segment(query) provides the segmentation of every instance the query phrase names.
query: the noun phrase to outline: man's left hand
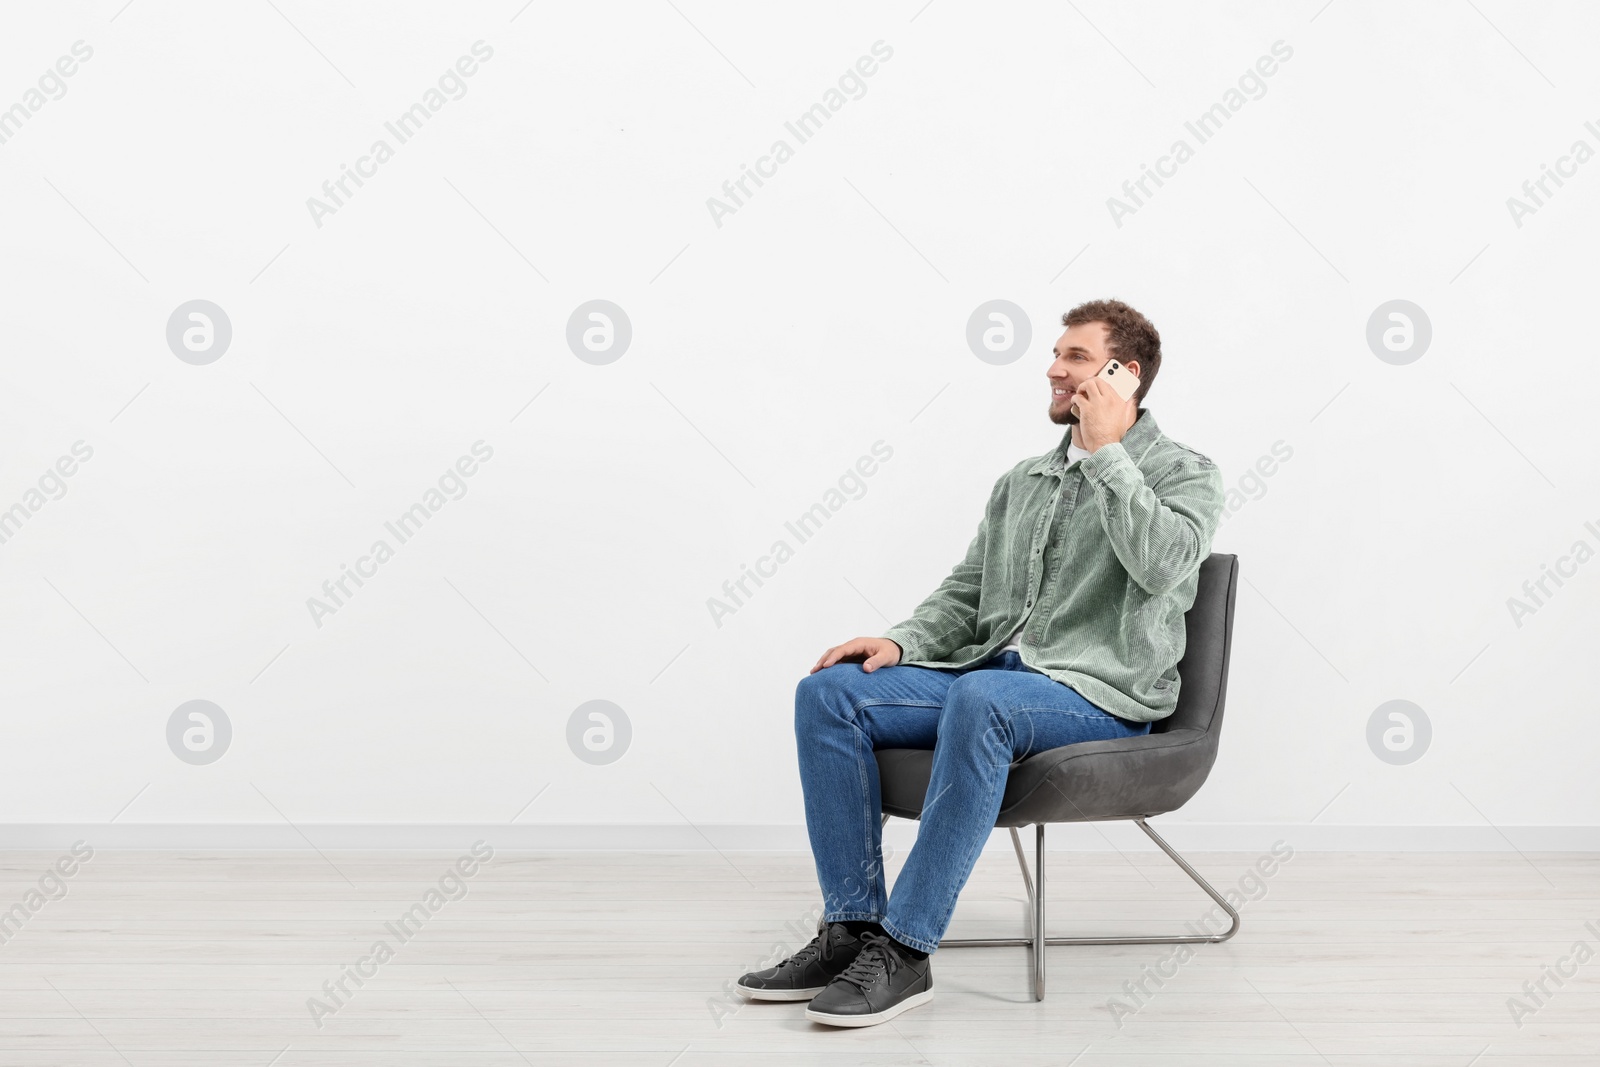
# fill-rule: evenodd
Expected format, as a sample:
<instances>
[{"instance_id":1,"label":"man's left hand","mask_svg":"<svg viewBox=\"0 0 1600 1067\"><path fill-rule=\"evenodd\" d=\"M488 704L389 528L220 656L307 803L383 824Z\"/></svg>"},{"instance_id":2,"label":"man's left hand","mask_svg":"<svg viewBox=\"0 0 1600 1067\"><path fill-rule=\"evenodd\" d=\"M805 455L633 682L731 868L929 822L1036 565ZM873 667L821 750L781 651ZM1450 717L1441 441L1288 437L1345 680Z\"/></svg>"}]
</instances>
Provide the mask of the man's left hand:
<instances>
[{"instance_id":1,"label":"man's left hand","mask_svg":"<svg viewBox=\"0 0 1600 1067\"><path fill-rule=\"evenodd\" d=\"M1095 376L1080 384L1074 398L1085 449L1091 453L1108 444L1120 442L1136 420L1138 415L1136 399L1123 400L1107 383Z\"/></svg>"}]
</instances>

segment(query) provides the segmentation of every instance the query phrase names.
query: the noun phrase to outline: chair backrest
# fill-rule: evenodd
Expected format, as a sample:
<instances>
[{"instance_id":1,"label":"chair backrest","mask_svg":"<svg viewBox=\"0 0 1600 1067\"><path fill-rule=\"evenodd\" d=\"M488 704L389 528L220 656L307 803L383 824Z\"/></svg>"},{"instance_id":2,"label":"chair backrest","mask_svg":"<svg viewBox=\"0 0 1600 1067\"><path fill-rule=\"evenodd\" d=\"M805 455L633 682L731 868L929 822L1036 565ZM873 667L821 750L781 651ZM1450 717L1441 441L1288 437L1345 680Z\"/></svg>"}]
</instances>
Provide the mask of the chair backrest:
<instances>
[{"instance_id":1,"label":"chair backrest","mask_svg":"<svg viewBox=\"0 0 1600 1067\"><path fill-rule=\"evenodd\" d=\"M1236 555L1213 553L1200 565L1198 585L1193 605L1186 615L1186 644L1184 654L1178 665L1180 680L1179 700L1173 714L1152 724L1152 733L1159 733L1177 729L1194 729L1214 735L1220 728L1224 710L1239 567Z\"/></svg>"}]
</instances>

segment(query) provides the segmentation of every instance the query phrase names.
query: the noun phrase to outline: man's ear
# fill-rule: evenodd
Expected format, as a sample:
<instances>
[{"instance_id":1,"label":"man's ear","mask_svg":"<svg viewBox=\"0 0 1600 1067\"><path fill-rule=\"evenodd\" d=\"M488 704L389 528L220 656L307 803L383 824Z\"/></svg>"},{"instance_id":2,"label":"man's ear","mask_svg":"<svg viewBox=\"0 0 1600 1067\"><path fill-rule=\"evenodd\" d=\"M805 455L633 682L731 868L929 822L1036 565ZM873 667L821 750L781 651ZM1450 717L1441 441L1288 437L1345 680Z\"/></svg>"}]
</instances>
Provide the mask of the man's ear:
<instances>
[{"instance_id":1,"label":"man's ear","mask_svg":"<svg viewBox=\"0 0 1600 1067\"><path fill-rule=\"evenodd\" d=\"M1125 368L1129 369L1136 378L1141 377L1141 371L1140 366L1137 360L1133 360L1123 364Z\"/></svg>"}]
</instances>

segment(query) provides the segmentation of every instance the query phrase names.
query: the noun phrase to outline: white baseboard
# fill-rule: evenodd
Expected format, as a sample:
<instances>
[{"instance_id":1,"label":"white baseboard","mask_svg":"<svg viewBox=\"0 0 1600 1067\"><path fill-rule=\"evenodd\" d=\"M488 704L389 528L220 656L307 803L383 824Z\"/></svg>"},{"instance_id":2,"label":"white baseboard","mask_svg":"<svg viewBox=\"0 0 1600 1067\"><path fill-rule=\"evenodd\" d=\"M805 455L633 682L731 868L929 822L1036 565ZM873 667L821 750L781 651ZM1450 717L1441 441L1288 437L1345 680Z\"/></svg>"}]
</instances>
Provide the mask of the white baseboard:
<instances>
[{"instance_id":1,"label":"white baseboard","mask_svg":"<svg viewBox=\"0 0 1600 1067\"><path fill-rule=\"evenodd\" d=\"M456 850L482 839L498 850L575 851L810 851L803 825L573 824L509 823L492 824L398 823L348 824L319 823L121 823L0 823L0 850L62 850L81 838L96 849L168 850ZM1188 852L1261 852L1280 840L1301 851L1464 852L1600 852L1600 826L1360 825L1272 823L1240 824L1186 822L1157 818L1150 823L1177 849ZM1132 823L1054 824L1047 830L1047 847L1053 851L1142 851L1156 848ZM899 850L911 846L917 824L893 818L885 831L885 840ZM988 848L1011 848L1004 830L992 835ZM1032 830L1024 829L1024 844L1032 848Z\"/></svg>"}]
</instances>

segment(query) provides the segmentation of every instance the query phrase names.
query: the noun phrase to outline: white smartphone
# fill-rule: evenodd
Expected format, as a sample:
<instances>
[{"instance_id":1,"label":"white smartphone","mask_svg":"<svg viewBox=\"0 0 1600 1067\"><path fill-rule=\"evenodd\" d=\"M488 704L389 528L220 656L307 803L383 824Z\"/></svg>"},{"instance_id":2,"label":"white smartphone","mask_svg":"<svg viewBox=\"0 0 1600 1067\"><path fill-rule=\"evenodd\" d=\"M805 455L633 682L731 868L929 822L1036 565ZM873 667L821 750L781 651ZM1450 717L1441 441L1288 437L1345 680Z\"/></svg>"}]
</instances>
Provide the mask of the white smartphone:
<instances>
[{"instance_id":1,"label":"white smartphone","mask_svg":"<svg viewBox=\"0 0 1600 1067\"><path fill-rule=\"evenodd\" d=\"M1096 376L1104 381L1125 401L1131 399L1139 387L1139 379L1115 359L1110 359ZM1079 414L1076 401L1070 407L1071 412L1075 417Z\"/></svg>"}]
</instances>

